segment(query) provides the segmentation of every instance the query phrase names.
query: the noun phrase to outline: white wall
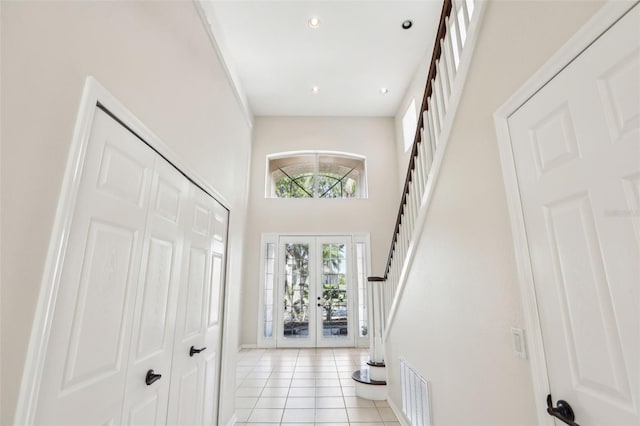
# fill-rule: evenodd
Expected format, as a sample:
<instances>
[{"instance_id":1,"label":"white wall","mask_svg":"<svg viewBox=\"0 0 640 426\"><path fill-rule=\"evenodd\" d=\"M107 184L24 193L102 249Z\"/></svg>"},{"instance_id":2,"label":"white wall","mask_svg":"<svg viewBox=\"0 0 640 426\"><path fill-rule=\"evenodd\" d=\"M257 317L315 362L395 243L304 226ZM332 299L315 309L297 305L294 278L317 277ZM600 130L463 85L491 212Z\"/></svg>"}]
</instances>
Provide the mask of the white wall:
<instances>
[{"instance_id":1,"label":"white wall","mask_svg":"<svg viewBox=\"0 0 640 426\"><path fill-rule=\"evenodd\" d=\"M157 2L5 2L1 2L2 104L2 234L1 371L2 375L1 424L12 423L43 267L80 98L86 75L92 75L154 132L194 170L231 202L229 319L226 329L226 347L231 349L224 377L227 388L233 390L235 377L233 359L237 345L239 290L241 279L241 258L245 217L251 130L238 105L219 61L191 1ZM232 416L233 394L223 391L223 419Z\"/></svg>"},{"instance_id":2,"label":"white wall","mask_svg":"<svg viewBox=\"0 0 640 426\"><path fill-rule=\"evenodd\" d=\"M397 155L399 190L403 189L407 173L411 151L411 147L405 151L404 141L403 122L404 115L410 105L412 99L415 99L415 106L416 122L418 121L426 84L433 49L430 47L420 63L403 97L395 116L396 138L396 149ZM435 40L435 30L433 37Z\"/></svg>"},{"instance_id":3,"label":"white wall","mask_svg":"<svg viewBox=\"0 0 640 426\"><path fill-rule=\"evenodd\" d=\"M371 232L372 274L378 275L383 273L399 204L399 193L396 179L397 173L394 140L394 124L392 118L348 118L258 117L255 122L252 156L252 168L244 270L246 275L242 292L243 305L241 344L256 344L257 342L260 253L260 238L262 233L344 233ZM348 152L367 156L369 199L285 199L265 198L266 154L296 150L330 150Z\"/></svg>"},{"instance_id":4,"label":"white wall","mask_svg":"<svg viewBox=\"0 0 640 426\"><path fill-rule=\"evenodd\" d=\"M547 395L533 395L529 361L516 358L510 344L510 326L523 327L523 316L507 207L492 115L603 3L597 2L527 2L497 1L488 4L478 43L435 191L418 247L416 256L386 345L391 401L401 408L398 359L401 355L431 383L433 425L537 425L534 401Z\"/></svg>"}]
</instances>

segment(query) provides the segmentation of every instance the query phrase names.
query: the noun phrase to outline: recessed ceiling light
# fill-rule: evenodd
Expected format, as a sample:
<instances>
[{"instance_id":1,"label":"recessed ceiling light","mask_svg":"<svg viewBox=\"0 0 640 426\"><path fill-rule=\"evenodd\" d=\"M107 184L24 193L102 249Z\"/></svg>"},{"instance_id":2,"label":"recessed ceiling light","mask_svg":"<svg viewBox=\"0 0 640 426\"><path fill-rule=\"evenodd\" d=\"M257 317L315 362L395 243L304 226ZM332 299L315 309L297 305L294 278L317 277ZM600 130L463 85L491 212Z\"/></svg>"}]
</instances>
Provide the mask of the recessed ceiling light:
<instances>
[{"instance_id":1,"label":"recessed ceiling light","mask_svg":"<svg viewBox=\"0 0 640 426\"><path fill-rule=\"evenodd\" d=\"M312 89L312 93L314 94L318 94L319 92L319 87L317 86L313 86Z\"/></svg>"},{"instance_id":2,"label":"recessed ceiling light","mask_svg":"<svg viewBox=\"0 0 640 426\"><path fill-rule=\"evenodd\" d=\"M313 29L315 29L319 28L320 24L320 22L319 18L315 17L313 17L308 20L308 26Z\"/></svg>"},{"instance_id":3,"label":"recessed ceiling light","mask_svg":"<svg viewBox=\"0 0 640 426\"><path fill-rule=\"evenodd\" d=\"M410 29L412 27L413 23L411 20L408 19L402 22L402 28L406 30Z\"/></svg>"},{"instance_id":4,"label":"recessed ceiling light","mask_svg":"<svg viewBox=\"0 0 640 426\"><path fill-rule=\"evenodd\" d=\"M382 87L384 88L380 88L380 93L385 94L387 94L389 91L389 89L387 88Z\"/></svg>"}]
</instances>

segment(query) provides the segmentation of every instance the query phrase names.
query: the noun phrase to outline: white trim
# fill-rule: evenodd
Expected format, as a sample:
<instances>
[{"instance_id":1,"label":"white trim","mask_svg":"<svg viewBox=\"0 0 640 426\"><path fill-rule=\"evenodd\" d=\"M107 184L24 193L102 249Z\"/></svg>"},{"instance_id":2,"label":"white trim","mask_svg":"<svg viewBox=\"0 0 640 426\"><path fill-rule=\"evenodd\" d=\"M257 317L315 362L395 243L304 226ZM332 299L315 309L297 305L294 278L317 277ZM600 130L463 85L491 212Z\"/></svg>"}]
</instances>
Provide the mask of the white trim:
<instances>
[{"instance_id":1,"label":"white trim","mask_svg":"<svg viewBox=\"0 0 640 426\"><path fill-rule=\"evenodd\" d=\"M366 248L365 266L366 270L365 281L368 276L371 276L371 252L370 233L357 233L352 235L352 239L353 243L352 247L354 263L354 267L353 269L355 277L355 282L357 282L357 258L356 245L359 243L364 243ZM359 305L360 303L358 290L356 290L356 301L358 305L356 311L358 315L356 327L356 347L361 348L368 348L370 345L370 337L368 333L365 337L360 336L359 323L360 320L359 315ZM368 292L368 283L365 282L365 287ZM370 326L367 319L367 328L370 329ZM368 304L367 297L363 303ZM367 313L369 310L369 306L367 306Z\"/></svg>"},{"instance_id":2,"label":"white trim","mask_svg":"<svg viewBox=\"0 0 640 426\"><path fill-rule=\"evenodd\" d=\"M411 426L411 422L407 419L402 411L390 397L387 398L387 403L394 413L396 417L402 426Z\"/></svg>"},{"instance_id":3,"label":"white trim","mask_svg":"<svg viewBox=\"0 0 640 426\"><path fill-rule=\"evenodd\" d=\"M427 183L423 195L408 249L406 254L404 263L401 268L397 288L392 305L390 309L383 341L387 340L400 302L415 255L416 251L428 212L431 206L431 201L440 173L441 166L453 127L453 122L456 116L456 112L459 105L466 80L475 46L479 36L479 29L486 6L486 0L476 1L473 18L467 31L467 36L464 49L461 55L455 81L452 87L449 106L439 137L434 159L428 175Z\"/></svg>"},{"instance_id":4,"label":"white trim","mask_svg":"<svg viewBox=\"0 0 640 426\"><path fill-rule=\"evenodd\" d=\"M330 150L298 150L296 151L286 151L268 154L266 155L265 164L265 190L264 195L266 199L279 198L272 195L273 191L273 183L271 178L270 161L284 158L300 156L314 156L314 174L318 175L319 156L333 156L361 160L363 164L364 183L359 191L361 192L360 196L347 199L368 199L368 160L366 156L349 152ZM314 186L313 196L312 199L320 199L317 196L317 179ZM345 198L322 198L325 200L345 200ZM284 198L287 199L298 199L296 198ZM310 199L308 198L299 198L302 199Z\"/></svg>"},{"instance_id":5,"label":"white trim","mask_svg":"<svg viewBox=\"0 0 640 426\"><path fill-rule=\"evenodd\" d=\"M234 426L238 421L237 417L234 413L233 416L232 416L227 424L227 426Z\"/></svg>"},{"instance_id":6,"label":"white trim","mask_svg":"<svg viewBox=\"0 0 640 426\"><path fill-rule=\"evenodd\" d=\"M274 310L273 338L264 338L263 333L264 303L264 267L265 247L267 243L274 243L276 260L278 259L281 242L281 238L305 238L324 239L328 237L343 238L349 238L348 246L350 246L349 253L351 259L348 267L352 282L357 283L355 248L356 243L365 243L366 247L367 275L370 275L371 261L371 254L370 233L357 233L261 233L259 290L257 332L257 344L241 344L239 349L248 348L255 348L266 349L278 347L277 343L278 327L280 323L279 312ZM357 317L350 321L350 331L354 337L354 342L346 347L369 347L369 337L360 338L358 330L359 321ZM358 286L351 288L352 293L350 297L352 305L348 308L352 312L357 312ZM279 261L274 268L276 284L281 273ZM274 284L274 301L279 299L279 288Z\"/></svg>"},{"instance_id":7,"label":"white trim","mask_svg":"<svg viewBox=\"0 0 640 426\"><path fill-rule=\"evenodd\" d=\"M534 284L517 175L508 124L509 117L518 110L521 106L560 72L612 25L634 6L632 2L613 0L604 6L562 47L503 105L493 114L497 135L497 139L512 231L519 285L523 304L525 325L528 330L526 334L529 357L531 361L531 368L538 421L542 425L554 425L553 419L546 414L546 403L542 397L550 392L549 382Z\"/></svg>"},{"instance_id":8,"label":"white trim","mask_svg":"<svg viewBox=\"0 0 640 426\"><path fill-rule=\"evenodd\" d=\"M195 6L212 46L213 47L233 90L234 95L247 122L250 128L253 128L254 122L254 117L249 105L248 100L241 83L240 78L234 67L226 48L222 42L222 37L220 33L217 29L220 28L215 17L215 13L211 10L206 10L212 7L213 1L193 0Z\"/></svg>"},{"instance_id":9,"label":"white trim","mask_svg":"<svg viewBox=\"0 0 640 426\"><path fill-rule=\"evenodd\" d=\"M86 150L97 104L101 104L153 148L230 211L231 205L224 197L196 173L173 151L127 109L94 78L90 76L86 79L76 120L70 149L52 230L41 282L41 287L34 317L18 398L14 423L21 425L29 425L33 423L48 345L62 267L81 178Z\"/></svg>"},{"instance_id":10,"label":"white trim","mask_svg":"<svg viewBox=\"0 0 640 426\"><path fill-rule=\"evenodd\" d=\"M249 350L256 349L259 347L255 344L241 344L239 348L239 352L241 350Z\"/></svg>"},{"instance_id":11,"label":"white trim","mask_svg":"<svg viewBox=\"0 0 640 426\"><path fill-rule=\"evenodd\" d=\"M71 223L71 218L78 191L86 147L94 115L97 96L92 89L88 78L83 91L65 172L44 268L42 281L24 367L15 416L14 424L25 425L33 424L34 416L48 343L53 312L56 301L62 265Z\"/></svg>"},{"instance_id":12,"label":"white trim","mask_svg":"<svg viewBox=\"0 0 640 426\"><path fill-rule=\"evenodd\" d=\"M269 338L264 337L264 304L265 282L265 268L266 246L269 243L274 244L274 250L275 262L277 262L278 256L278 234L272 233L262 233L260 243L260 274L258 278L259 286L259 297L257 329L257 344L242 344L242 348L253 346L253 348L276 348L276 333L275 328L277 319L275 309L272 311L272 336ZM275 305L276 297L276 282L277 276L276 271L277 265L274 263L274 292L273 299Z\"/></svg>"},{"instance_id":13,"label":"white trim","mask_svg":"<svg viewBox=\"0 0 640 426\"><path fill-rule=\"evenodd\" d=\"M366 161L367 157L363 155L347 152L342 151L326 150L299 150L295 151L287 151L274 153L266 155L267 160L271 160L289 157L291 156L312 155L331 155L348 157L361 159Z\"/></svg>"}]
</instances>

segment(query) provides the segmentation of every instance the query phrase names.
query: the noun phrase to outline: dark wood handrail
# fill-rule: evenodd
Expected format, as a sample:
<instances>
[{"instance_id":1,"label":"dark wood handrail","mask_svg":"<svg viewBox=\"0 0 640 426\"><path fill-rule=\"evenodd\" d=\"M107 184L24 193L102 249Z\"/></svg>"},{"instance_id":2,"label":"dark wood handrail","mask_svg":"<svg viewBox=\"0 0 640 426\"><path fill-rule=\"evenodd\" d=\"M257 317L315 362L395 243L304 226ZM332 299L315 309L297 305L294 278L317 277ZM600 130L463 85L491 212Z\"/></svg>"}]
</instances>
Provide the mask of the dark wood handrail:
<instances>
[{"instance_id":1,"label":"dark wood handrail","mask_svg":"<svg viewBox=\"0 0 640 426\"><path fill-rule=\"evenodd\" d=\"M441 41L446 35L446 19L450 15L452 8L452 0L444 0L443 6L429 70L428 77L415 133L409 164L395 226L387 263L384 274L384 279L386 280L391 267L395 246L398 239L399 231L407 201L412 173L415 168L415 160L418 154L418 145L420 142L420 132L424 124L424 112L428 110L428 100L433 91L432 82L437 73L437 67L436 62L441 58Z\"/></svg>"}]
</instances>

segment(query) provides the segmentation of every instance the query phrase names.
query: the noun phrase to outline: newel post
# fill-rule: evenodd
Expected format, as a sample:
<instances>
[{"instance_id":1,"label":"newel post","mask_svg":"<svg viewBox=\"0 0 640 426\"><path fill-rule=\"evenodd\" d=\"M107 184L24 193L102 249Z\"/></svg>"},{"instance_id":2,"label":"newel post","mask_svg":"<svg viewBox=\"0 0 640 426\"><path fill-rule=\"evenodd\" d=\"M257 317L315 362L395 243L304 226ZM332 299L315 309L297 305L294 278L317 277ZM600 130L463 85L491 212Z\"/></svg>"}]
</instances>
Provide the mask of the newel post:
<instances>
[{"instance_id":1,"label":"newel post","mask_svg":"<svg viewBox=\"0 0 640 426\"><path fill-rule=\"evenodd\" d=\"M374 363L384 363L384 345L383 338L385 330L385 326L384 289L385 279L381 277L368 277L368 290L367 294L368 300L368 318L370 341L370 361Z\"/></svg>"}]
</instances>

